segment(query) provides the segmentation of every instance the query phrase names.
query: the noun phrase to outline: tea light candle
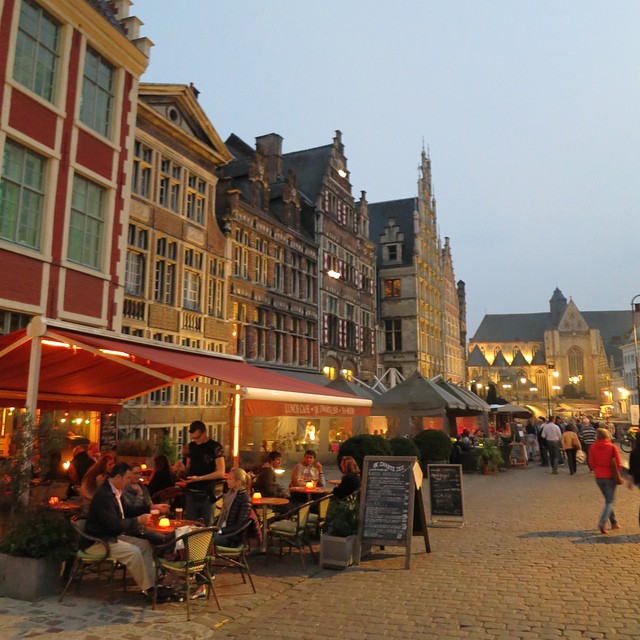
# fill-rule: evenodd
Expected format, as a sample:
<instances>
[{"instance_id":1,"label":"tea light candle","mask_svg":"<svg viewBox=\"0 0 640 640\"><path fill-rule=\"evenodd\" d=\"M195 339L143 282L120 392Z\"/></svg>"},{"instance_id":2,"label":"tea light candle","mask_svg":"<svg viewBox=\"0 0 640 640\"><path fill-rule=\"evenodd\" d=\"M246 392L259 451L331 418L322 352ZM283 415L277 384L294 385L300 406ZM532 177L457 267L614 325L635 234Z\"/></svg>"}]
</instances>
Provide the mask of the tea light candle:
<instances>
[{"instance_id":1,"label":"tea light candle","mask_svg":"<svg viewBox=\"0 0 640 640\"><path fill-rule=\"evenodd\" d=\"M315 484L311 481L307 481L305 486L306 486L307 489L313 489L314 485Z\"/></svg>"},{"instance_id":2,"label":"tea light candle","mask_svg":"<svg viewBox=\"0 0 640 640\"><path fill-rule=\"evenodd\" d=\"M262 498L262 496L260 492L254 492L252 497L253 497L254 500L257 500Z\"/></svg>"},{"instance_id":3,"label":"tea light candle","mask_svg":"<svg viewBox=\"0 0 640 640\"><path fill-rule=\"evenodd\" d=\"M159 521L159 526L162 527L168 527L170 526L170 522L169 518L165 517L161 517Z\"/></svg>"},{"instance_id":4,"label":"tea light candle","mask_svg":"<svg viewBox=\"0 0 640 640\"><path fill-rule=\"evenodd\" d=\"M54 506L59 504L59 498L55 496L51 497L50 497L48 501L49 505L50 505Z\"/></svg>"}]
</instances>

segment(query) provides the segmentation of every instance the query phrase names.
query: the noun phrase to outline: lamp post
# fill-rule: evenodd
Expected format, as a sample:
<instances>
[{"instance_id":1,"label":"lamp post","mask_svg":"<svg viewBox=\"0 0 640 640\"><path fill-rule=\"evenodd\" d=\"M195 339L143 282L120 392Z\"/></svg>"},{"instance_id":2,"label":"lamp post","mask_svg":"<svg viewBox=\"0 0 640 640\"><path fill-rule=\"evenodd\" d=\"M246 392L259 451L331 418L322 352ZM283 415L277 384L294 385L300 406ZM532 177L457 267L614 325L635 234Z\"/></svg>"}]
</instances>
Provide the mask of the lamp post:
<instances>
[{"instance_id":1,"label":"lamp post","mask_svg":"<svg viewBox=\"0 0 640 640\"><path fill-rule=\"evenodd\" d=\"M632 320L633 334L634 346L636 378L636 385L637 401L640 411L640 369L639 365L638 342L636 323L636 314L640 309L640 304L635 302L640 297L640 293L632 298L631 302Z\"/></svg>"}]
</instances>

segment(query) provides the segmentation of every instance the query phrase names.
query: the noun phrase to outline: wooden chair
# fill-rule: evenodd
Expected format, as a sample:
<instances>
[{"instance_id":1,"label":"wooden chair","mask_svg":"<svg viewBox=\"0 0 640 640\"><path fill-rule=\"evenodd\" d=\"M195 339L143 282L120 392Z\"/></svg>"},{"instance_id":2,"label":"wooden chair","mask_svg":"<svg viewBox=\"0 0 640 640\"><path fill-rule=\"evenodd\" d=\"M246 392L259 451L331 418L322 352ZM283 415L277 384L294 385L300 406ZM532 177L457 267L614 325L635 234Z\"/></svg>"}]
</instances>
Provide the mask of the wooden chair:
<instances>
[{"instance_id":1,"label":"wooden chair","mask_svg":"<svg viewBox=\"0 0 640 640\"><path fill-rule=\"evenodd\" d=\"M234 537L241 535L241 543L235 546L223 546L215 544L214 538L214 551L213 562L215 567L224 567L239 568L243 582L246 584L247 575L253 591L256 594L256 590L253 579L247 560L247 556L250 550L249 537L249 533L254 524L254 520L250 518L238 529L227 534Z\"/></svg>"},{"instance_id":2,"label":"wooden chair","mask_svg":"<svg viewBox=\"0 0 640 640\"><path fill-rule=\"evenodd\" d=\"M289 546L289 553L291 553L292 547L296 547L299 551L301 561L303 570L305 569L304 556L304 547L307 545L315 561L315 554L306 536L308 518L311 505L311 502L306 502L282 515L282 519L279 519L271 523L268 529L268 536L273 540L278 542L280 547L280 555L282 556L284 546Z\"/></svg>"},{"instance_id":3,"label":"wooden chair","mask_svg":"<svg viewBox=\"0 0 640 640\"><path fill-rule=\"evenodd\" d=\"M113 597L114 574L117 567L122 569L123 590L126 591L126 566L110 556L110 550L109 543L85 533L86 518L79 516L75 516L70 520L76 536L78 546L67 582L59 598L61 603L73 580L77 579L79 586L83 576L87 574L101 574L105 563L109 563L110 568L109 579ZM99 545L99 550L91 553L82 550L82 540L90 541Z\"/></svg>"},{"instance_id":4,"label":"wooden chair","mask_svg":"<svg viewBox=\"0 0 640 640\"><path fill-rule=\"evenodd\" d=\"M191 599L191 585L198 575L205 580L207 601L212 591L219 610L220 605L211 574L209 568L215 530L212 526L193 530L180 536L174 540L154 547L154 557L157 571L156 582L153 592L153 609L156 608L158 588L158 583L164 574L171 574L183 579L186 585L187 620L190 621ZM177 559L169 559L163 555L169 550L173 549L175 544Z\"/></svg>"}]
</instances>

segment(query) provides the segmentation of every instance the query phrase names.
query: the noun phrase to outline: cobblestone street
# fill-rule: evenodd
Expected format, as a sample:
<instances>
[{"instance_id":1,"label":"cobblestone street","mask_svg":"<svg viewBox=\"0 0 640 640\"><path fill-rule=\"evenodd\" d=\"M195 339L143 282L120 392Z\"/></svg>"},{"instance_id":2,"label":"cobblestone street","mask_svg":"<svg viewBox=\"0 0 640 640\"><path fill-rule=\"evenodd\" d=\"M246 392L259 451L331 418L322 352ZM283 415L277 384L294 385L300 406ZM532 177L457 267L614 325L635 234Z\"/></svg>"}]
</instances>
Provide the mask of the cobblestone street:
<instances>
[{"instance_id":1,"label":"cobblestone street","mask_svg":"<svg viewBox=\"0 0 640 640\"><path fill-rule=\"evenodd\" d=\"M309 559L304 573L295 552L290 558L270 557L266 567L262 557L251 558L258 591L254 596L235 573L217 575L216 583L223 610L218 612L213 601L195 601L191 624L186 622L185 604L162 604L155 613L139 593L118 594L115 604L108 603L100 584L85 583L80 594L73 589L61 605L54 597L34 604L0 598L0 610L4 638L120 639L147 638L180 640L190 638L275 638L318 639L431 638L524 639L581 638L634 640L640 637L640 565L633 556L640 538L638 523L639 492L622 487L617 490L616 510L622 529L606 537L597 533L596 524L603 500L585 466L573 477L564 466L557 477L538 465L493 476L464 475L465 527L430 527L431 554L425 554L422 538L414 538L411 570L404 570L404 548L388 548L344 572L321 571Z\"/></svg>"}]
</instances>

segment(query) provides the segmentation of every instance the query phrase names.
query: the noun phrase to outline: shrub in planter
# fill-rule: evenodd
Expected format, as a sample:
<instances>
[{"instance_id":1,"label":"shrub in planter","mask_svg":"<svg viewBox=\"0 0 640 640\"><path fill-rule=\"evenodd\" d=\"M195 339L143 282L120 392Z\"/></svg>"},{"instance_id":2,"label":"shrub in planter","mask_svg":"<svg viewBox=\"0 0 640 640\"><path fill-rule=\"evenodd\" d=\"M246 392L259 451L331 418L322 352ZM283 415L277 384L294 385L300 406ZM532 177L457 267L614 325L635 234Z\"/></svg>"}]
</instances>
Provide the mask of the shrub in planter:
<instances>
[{"instance_id":1,"label":"shrub in planter","mask_svg":"<svg viewBox=\"0 0 640 640\"><path fill-rule=\"evenodd\" d=\"M484 442L486 443L480 443L477 448L477 461L478 469L490 472L494 474L504 462L503 456L499 447L493 444Z\"/></svg>"},{"instance_id":2,"label":"shrub in planter","mask_svg":"<svg viewBox=\"0 0 640 640\"><path fill-rule=\"evenodd\" d=\"M400 437L395 437L389 440L393 456L414 456L420 460L420 452L414 441L410 438L398 436Z\"/></svg>"},{"instance_id":3,"label":"shrub in planter","mask_svg":"<svg viewBox=\"0 0 640 640\"><path fill-rule=\"evenodd\" d=\"M420 460L423 467L432 462L440 462L444 461L448 462L451 454L452 444L450 437L444 431L432 429L430 430L423 430L414 437L414 442L420 452Z\"/></svg>"},{"instance_id":4,"label":"shrub in planter","mask_svg":"<svg viewBox=\"0 0 640 640\"><path fill-rule=\"evenodd\" d=\"M351 437L342 443L339 448L337 456L338 465L343 456L352 456L356 461L359 467L362 469L364 457L368 455L377 456L388 456L393 455L391 446L387 440L381 436L368 434L360 434Z\"/></svg>"},{"instance_id":5,"label":"shrub in planter","mask_svg":"<svg viewBox=\"0 0 640 640\"><path fill-rule=\"evenodd\" d=\"M173 464L178 460L178 454L176 445L168 435L164 435L158 442L156 446L155 455L158 456L162 455L166 456L170 463Z\"/></svg>"},{"instance_id":6,"label":"shrub in planter","mask_svg":"<svg viewBox=\"0 0 640 640\"><path fill-rule=\"evenodd\" d=\"M359 500L333 500L329 507L324 529L320 541L320 567L330 569L345 569L360 557L357 536L359 520Z\"/></svg>"},{"instance_id":7,"label":"shrub in planter","mask_svg":"<svg viewBox=\"0 0 640 640\"><path fill-rule=\"evenodd\" d=\"M327 513L324 529L328 535L339 537L345 537L357 534L359 522L359 501L354 499L342 500L335 500L334 498L329 506Z\"/></svg>"},{"instance_id":8,"label":"shrub in planter","mask_svg":"<svg viewBox=\"0 0 640 640\"><path fill-rule=\"evenodd\" d=\"M119 456L136 457L145 458L153 456L155 451L154 445L151 441L140 439L132 439L128 440L119 440L116 449L116 454Z\"/></svg>"}]
</instances>

